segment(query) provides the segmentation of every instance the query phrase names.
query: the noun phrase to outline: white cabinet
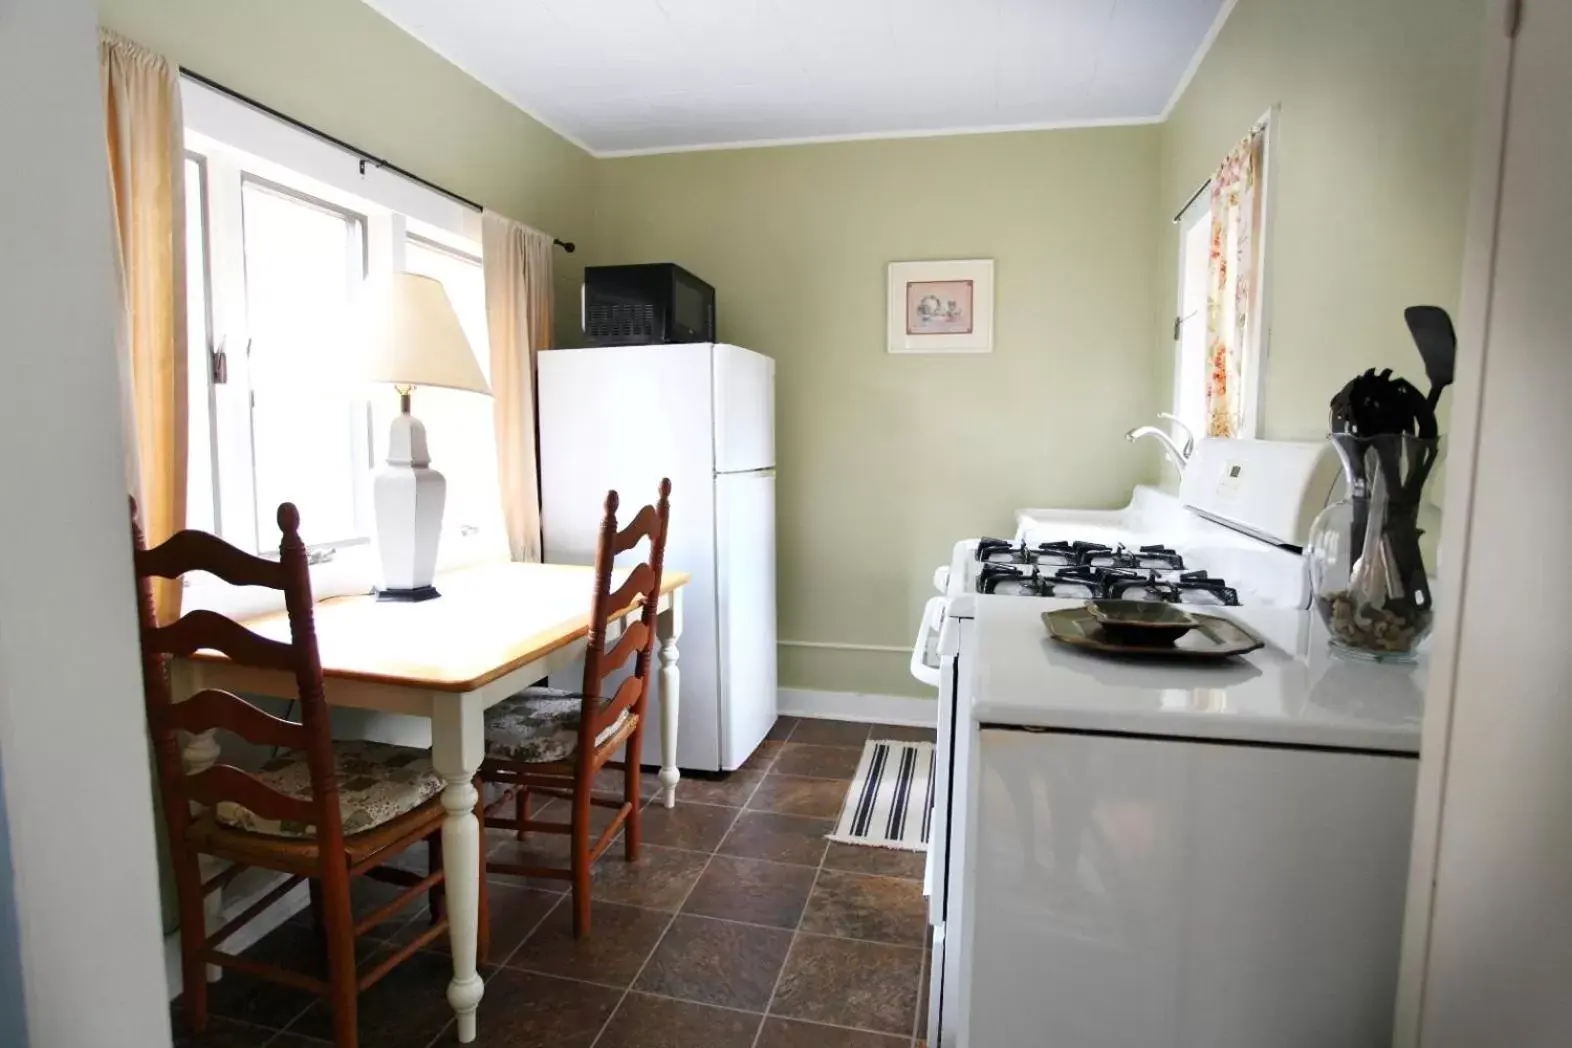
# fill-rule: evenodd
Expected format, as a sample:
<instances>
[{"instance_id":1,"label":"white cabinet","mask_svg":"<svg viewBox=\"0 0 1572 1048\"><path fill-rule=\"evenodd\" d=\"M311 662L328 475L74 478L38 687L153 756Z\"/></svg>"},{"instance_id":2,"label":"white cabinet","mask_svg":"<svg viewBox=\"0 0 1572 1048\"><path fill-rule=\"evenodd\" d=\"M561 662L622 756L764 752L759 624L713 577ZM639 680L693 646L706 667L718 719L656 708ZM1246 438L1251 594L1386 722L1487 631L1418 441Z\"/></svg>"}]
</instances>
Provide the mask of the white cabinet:
<instances>
[{"instance_id":1,"label":"white cabinet","mask_svg":"<svg viewBox=\"0 0 1572 1048\"><path fill-rule=\"evenodd\" d=\"M977 1047L1042 1044L1067 1048L1387 1048L1390 1039L1417 760L1376 754L985 728L978 732L968 887L967 1035L953 1043Z\"/></svg>"}]
</instances>

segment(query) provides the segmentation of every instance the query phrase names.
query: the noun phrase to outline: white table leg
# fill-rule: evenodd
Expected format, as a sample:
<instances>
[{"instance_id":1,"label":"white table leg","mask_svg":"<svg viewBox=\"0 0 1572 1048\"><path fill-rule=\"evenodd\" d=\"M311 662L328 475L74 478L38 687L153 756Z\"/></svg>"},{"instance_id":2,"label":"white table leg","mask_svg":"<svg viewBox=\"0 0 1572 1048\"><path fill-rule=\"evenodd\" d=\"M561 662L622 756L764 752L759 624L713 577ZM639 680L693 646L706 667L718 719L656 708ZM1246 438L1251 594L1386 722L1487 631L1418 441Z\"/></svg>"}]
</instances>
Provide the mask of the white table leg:
<instances>
[{"instance_id":1,"label":"white table leg","mask_svg":"<svg viewBox=\"0 0 1572 1048\"><path fill-rule=\"evenodd\" d=\"M442 828L443 861L446 873L445 892L454 973L446 996L456 1015L458 1041L466 1044L476 1038L476 1012L485 990L476 966L481 875L479 822L473 813L478 796L473 782L484 753L483 717L479 694L441 694L432 696L433 764L446 785L440 799L447 815Z\"/></svg>"},{"instance_id":2,"label":"white table leg","mask_svg":"<svg viewBox=\"0 0 1572 1048\"><path fill-rule=\"evenodd\" d=\"M661 734L662 764L659 774L662 790L663 803L666 808L674 808L676 788L681 777L676 764L679 714L680 710L680 671L677 664L679 657L677 641L682 631L682 588L677 588L671 594L669 607L656 616L661 694L660 729Z\"/></svg>"}]
</instances>

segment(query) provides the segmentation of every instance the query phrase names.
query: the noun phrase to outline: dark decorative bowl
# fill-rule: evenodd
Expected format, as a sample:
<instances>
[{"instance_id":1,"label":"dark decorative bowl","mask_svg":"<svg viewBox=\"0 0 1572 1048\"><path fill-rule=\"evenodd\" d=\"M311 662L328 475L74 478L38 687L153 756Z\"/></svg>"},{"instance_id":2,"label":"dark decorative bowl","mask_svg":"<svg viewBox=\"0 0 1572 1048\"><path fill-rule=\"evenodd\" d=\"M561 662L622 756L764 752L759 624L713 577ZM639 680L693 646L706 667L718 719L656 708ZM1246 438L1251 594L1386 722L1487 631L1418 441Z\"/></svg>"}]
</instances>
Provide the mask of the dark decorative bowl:
<instances>
[{"instance_id":1,"label":"dark decorative bowl","mask_svg":"<svg viewBox=\"0 0 1572 1048\"><path fill-rule=\"evenodd\" d=\"M1087 602L1086 609L1109 639L1117 643L1128 643L1142 645L1171 644L1198 625L1198 619L1182 609L1160 601L1144 601L1113 599L1095 599Z\"/></svg>"}]
</instances>

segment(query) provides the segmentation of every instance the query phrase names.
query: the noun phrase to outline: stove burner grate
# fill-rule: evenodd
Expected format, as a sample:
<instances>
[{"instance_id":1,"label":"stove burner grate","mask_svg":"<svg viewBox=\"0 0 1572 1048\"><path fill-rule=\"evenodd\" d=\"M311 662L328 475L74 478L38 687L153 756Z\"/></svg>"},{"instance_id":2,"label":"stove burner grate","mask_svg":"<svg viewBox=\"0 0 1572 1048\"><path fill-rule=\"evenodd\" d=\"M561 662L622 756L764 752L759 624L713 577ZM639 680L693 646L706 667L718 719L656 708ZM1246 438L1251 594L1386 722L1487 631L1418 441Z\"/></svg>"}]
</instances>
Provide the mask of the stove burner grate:
<instances>
[{"instance_id":1,"label":"stove burner grate","mask_svg":"<svg viewBox=\"0 0 1572 1048\"><path fill-rule=\"evenodd\" d=\"M1162 601L1172 603L1213 603L1229 606L1239 606L1238 592L1223 580L1210 577L1204 570L1181 573L1164 573L1152 568L1135 568L1082 564L1045 571L1038 566L988 562L979 569L975 585L979 593L1071 598L1113 598Z\"/></svg>"},{"instance_id":2,"label":"stove burner grate","mask_svg":"<svg viewBox=\"0 0 1572 1048\"><path fill-rule=\"evenodd\" d=\"M1168 570L1179 571L1184 569L1184 560L1175 550L1161 545L1146 545L1133 550L1122 545L1113 550L1103 549L1088 551L1080 562L1094 566L1105 567Z\"/></svg>"},{"instance_id":3,"label":"stove burner grate","mask_svg":"<svg viewBox=\"0 0 1572 1048\"><path fill-rule=\"evenodd\" d=\"M1087 558L1096 555L1110 555L1115 552L1113 548L1102 544L1083 542L1046 542L1035 545L992 538L980 539L975 554L975 560L985 563L1054 566L1071 566L1088 562Z\"/></svg>"},{"instance_id":4,"label":"stove burner grate","mask_svg":"<svg viewBox=\"0 0 1572 1048\"><path fill-rule=\"evenodd\" d=\"M1182 571L1185 566L1181 555L1171 548L1161 545L1148 545L1132 549L1121 544L1115 547L1087 541L1053 541L1032 545L993 538L982 538L978 543L974 559L982 563L1053 567L1089 566L1103 568L1138 569Z\"/></svg>"}]
</instances>

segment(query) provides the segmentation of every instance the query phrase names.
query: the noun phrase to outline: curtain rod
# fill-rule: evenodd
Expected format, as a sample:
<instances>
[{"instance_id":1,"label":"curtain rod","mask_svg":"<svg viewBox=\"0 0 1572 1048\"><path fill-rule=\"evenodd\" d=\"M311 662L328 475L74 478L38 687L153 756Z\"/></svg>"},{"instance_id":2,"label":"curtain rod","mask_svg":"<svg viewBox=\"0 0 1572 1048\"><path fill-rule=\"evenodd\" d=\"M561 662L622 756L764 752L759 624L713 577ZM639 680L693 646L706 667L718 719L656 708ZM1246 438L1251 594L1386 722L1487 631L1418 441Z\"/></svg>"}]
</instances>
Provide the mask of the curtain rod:
<instances>
[{"instance_id":1,"label":"curtain rod","mask_svg":"<svg viewBox=\"0 0 1572 1048\"><path fill-rule=\"evenodd\" d=\"M1178 224L1183 216L1189 209L1194 202L1211 186L1212 179L1208 178L1195 190L1175 214L1172 220L1173 224Z\"/></svg>"},{"instance_id":2,"label":"curtain rod","mask_svg":"<svg viewBox=\"0 0 1572 1048\"><path fill-rule=\"evenodd\" d=\"M432 182L330 134L183 66L179 70L181 75L335 146L359 158L362 176L368 162L381 169L387 170L444 196L457 203L475 211L484 211L482 205ZM576 252L576 244L553 237L553 243L568 253Z\"/></svg>"}]
</instances>

